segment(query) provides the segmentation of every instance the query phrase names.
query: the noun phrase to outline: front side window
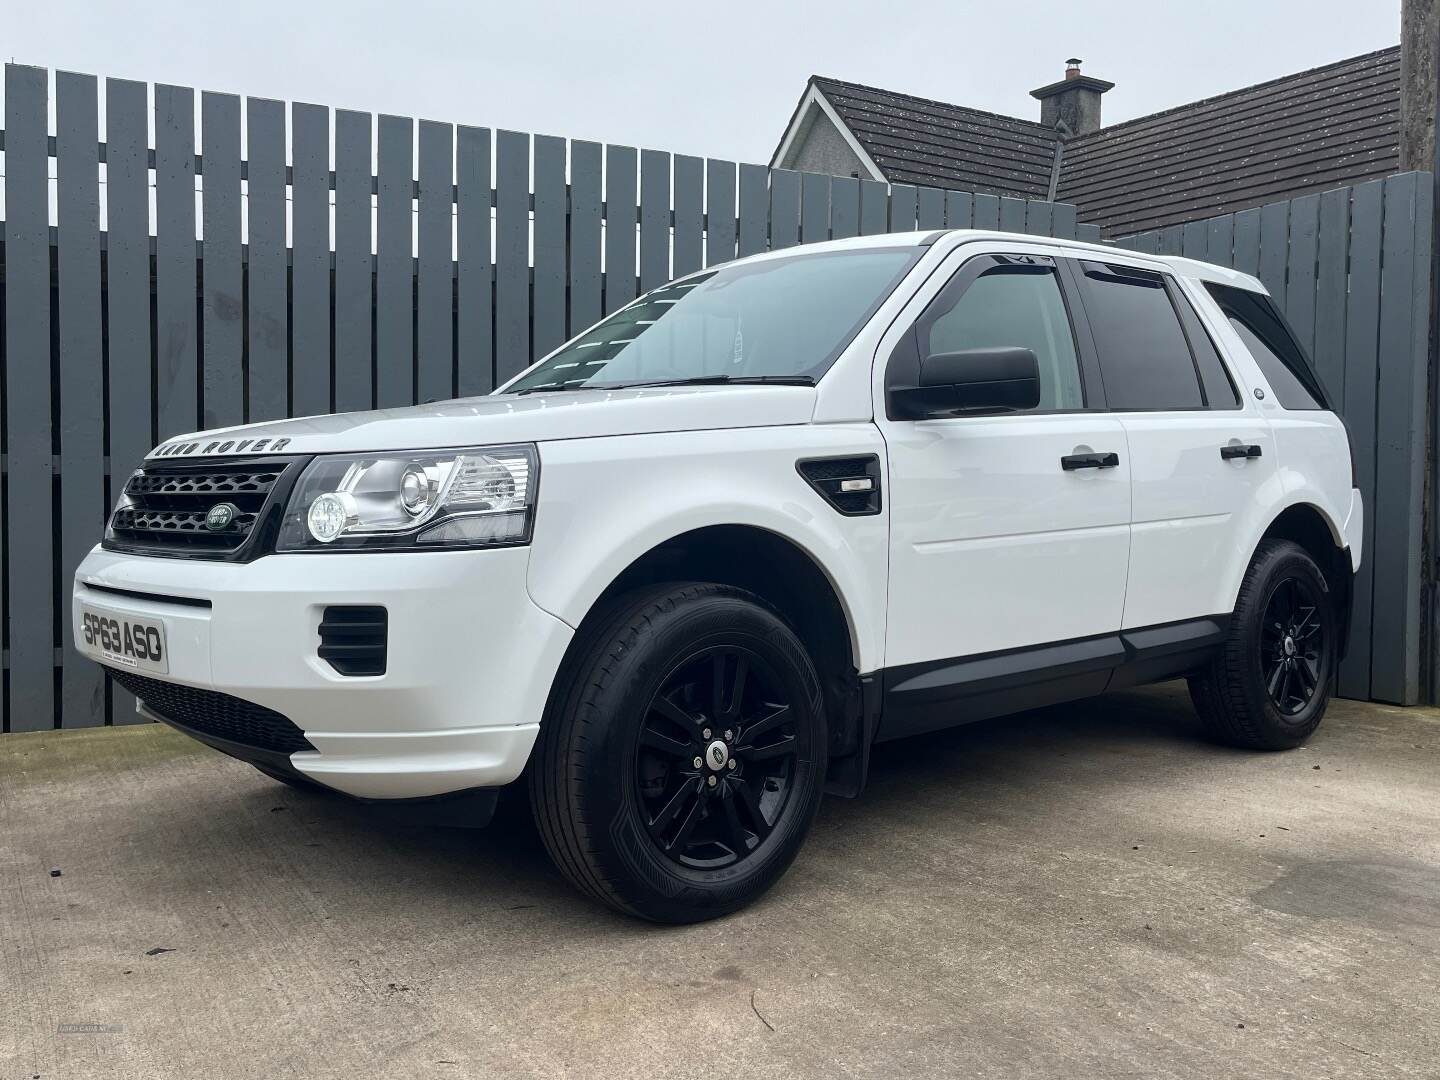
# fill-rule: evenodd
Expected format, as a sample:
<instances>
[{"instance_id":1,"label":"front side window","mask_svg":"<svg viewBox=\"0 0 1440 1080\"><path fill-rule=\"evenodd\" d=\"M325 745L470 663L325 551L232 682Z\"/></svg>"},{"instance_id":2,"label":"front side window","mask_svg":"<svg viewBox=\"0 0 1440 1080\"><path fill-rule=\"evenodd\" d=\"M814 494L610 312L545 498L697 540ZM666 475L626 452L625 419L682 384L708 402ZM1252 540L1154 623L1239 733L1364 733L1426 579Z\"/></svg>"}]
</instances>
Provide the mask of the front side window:
<instances>
[{"instance_id":1,"label":"front side window","mask_svg":"<svg viewBox=\"0 0 1440 1080\"><path fill-rule=\"evenodd\" d=\"M1271 300L1263 294L1207 281L1205 287L1216 301L1260 368L1281 406L1288 410L1317 410L1326 408L1324 394L1299 345Z\"/></svg>"},{"instance_id":2,"label":"front side window","mask_svg":"<svg viewBox=\"0 0 1440 1080\"><path fill-rule=\"evenodd\" d=\"M557 351L503 392L510 393L555 389L602 388L702 381L817 381L924 250L909 246L819 252L738 264L687 277L646 294Z\"/></svg>"},{"instance_id":3,"label":"front side window","mask_svg":"<svg viewBox=\"0 0 1440 1080\"><path fill-rule=\"evenodd\" d=\"M1019 347L1031 350L1037 358L1042 392L1036 411L1074 410L1084 408L1077 354L1071 327L1054 268L1047 265L1001 265L982 273L945 309L928 322L928 330L922 325L921 350L927 355L1000 347Z\"/></svg>"},{"instance_id":4,"label":"front side window","mask_svg":"<svg viewBox=\"0 0 1440 1080\"><path fill-rule=\"evenodd\" d=\"M1204 400L1190 348L1161 274L1126 267L1087 262L1082 263L1085 308L1098 353L1108 407L1119 410L1170 410L1202 408Z\"/></svg>"}]
</instances>

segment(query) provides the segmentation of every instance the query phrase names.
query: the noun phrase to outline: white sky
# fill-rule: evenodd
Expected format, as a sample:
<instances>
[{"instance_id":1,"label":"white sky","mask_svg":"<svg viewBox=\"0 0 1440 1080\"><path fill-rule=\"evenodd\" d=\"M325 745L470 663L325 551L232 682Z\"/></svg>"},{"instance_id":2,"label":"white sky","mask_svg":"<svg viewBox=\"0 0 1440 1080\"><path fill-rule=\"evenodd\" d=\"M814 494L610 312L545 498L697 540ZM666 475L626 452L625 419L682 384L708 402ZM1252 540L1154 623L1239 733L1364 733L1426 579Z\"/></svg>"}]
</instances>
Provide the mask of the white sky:
<instances>
[{"instance_id":1,"label":"white sky","mask_svg":"<svg viewBox=\"0 0 1440 1080\"><path fill-rule=\"evenodd\" d=\"M1104 118L1111 123L1397 43L1401 0L1019 0L827 0L718 0L648 4L625 0L513 0L507 3L374 0L133 0L108 2L3 0L4 58L46 67L624 144L766 163L810 74L817 73L1028 118L1039 118L1028 90L1061 77L1066 56L1083 57L1085 72L1118 84L1104 99Z\"/></svg>"}]
</instances>

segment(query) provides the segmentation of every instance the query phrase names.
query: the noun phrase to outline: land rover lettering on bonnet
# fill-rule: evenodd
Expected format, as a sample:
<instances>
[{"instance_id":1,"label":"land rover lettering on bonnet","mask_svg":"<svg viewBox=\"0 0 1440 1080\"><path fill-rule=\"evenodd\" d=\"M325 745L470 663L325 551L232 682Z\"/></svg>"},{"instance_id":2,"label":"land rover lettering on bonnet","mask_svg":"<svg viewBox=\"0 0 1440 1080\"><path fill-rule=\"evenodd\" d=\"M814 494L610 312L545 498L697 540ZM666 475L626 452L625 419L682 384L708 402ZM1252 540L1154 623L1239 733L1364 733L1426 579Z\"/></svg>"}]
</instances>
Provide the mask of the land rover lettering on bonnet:
<instances>
[{"instance_id":1,"label":"land rover lettering on bonnet","mask_svg":"<svg viewBox=\"0 0 1440 1080\"><path fill-rule=\"evenodd\" d=\"M487 825L502 789L528 796L540 835L563 875L595 900L644 919L684 923L733 912L775 884L798 854L823 794L860 796L875 743L1143 683L1184 678L1207 731L1231 745L1273 751L1300 746L1321 722L1346 634L1365 521L1343 426L1302 350L1257 279L1218 266L1063 240L966 230L863 237L765 253L688 275L635 299L487 396L169 437L128 475L102 538L74 577L75 644L137 698L137 709L283 782L465 826Z\"/></svg>"}]
</instances>

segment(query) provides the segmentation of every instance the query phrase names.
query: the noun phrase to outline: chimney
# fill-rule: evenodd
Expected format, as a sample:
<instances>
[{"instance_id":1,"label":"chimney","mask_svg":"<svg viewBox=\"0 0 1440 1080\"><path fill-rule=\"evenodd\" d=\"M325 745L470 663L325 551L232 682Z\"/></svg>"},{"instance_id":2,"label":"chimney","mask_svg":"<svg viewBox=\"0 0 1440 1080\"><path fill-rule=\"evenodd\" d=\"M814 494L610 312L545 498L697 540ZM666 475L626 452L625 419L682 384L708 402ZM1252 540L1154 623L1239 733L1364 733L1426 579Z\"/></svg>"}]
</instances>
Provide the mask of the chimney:
<instances>
[{"instance_id":1,"label":"chimney","mask_svg":"<svg viewBox=\"0 0 1440 1080\"><path fill-rule=\"evenodd\" d=\"M1086 135L1099 130L1101 126L1101 96L1116 84L1084 75L1080 71L1081 59L1071 57L1067 62L1063 80L1032 90L1030 95L1041 102L1041 123L1068 136Z\"/></svg>"}]
</instances>

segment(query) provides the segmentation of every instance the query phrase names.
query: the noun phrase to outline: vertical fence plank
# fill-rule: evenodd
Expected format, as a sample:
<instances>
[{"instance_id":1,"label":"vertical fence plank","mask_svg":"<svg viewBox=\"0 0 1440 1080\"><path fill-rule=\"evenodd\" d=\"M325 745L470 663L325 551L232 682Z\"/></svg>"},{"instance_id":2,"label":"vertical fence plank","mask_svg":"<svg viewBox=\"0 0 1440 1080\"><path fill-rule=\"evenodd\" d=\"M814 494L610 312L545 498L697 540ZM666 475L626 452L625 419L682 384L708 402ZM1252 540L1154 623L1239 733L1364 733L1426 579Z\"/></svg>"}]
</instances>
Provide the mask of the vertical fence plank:
<instances>
[{"instance_id":1,"label":"vertical fence plank","mask_svg":"<svg viewBox=\"0 0 1440 1080\"><path fill-rule=\"evenodd\" d=\"M1233 267L1241 272L1255 276L1259 273L1261 237L1261 212L1258 207L1237 212L1234 216L1233 239Z\"/></svg>"},{"instance_id":2,"label":"vertical fence plank","mask_svg":"<svg viewBox=\"0 0 1440 1080\"><path fill-rule=\"evenodd\" d=\"M105 691L101 669L83 660L73 646L73 628L66 584L102 530L105 512L102 384L99 367L102 350L100 282L98 174L98 86L94 76L56 73L56 127L58 302L58 362L61 480L60 492L61 584L59 610L63 651L61 721L65 727L95 725L105 722Z\"/></svg>"},{"instance_id":3,"label":"vertical fence plank","mask_svg":"<svg viewBox=\"0 0 1440 1080\"><path fill-rule=\"evenodd\" d=\"M725 160L709 159L706 163L706 231L705 266L713 266L735 258L737 236L736 193L736 168L734 163Z\"/></svg>"},{"instance_id":4,"label":"vertical fence plank","mask_svg":"<svg viewBox=\"0 0 1440 1080\"><path fill-rule=\"evenodd\" d=\"M156 242L155 275L157 420L161 439L197 428L198 364L196 322L197 265L195 204L194 91L184 87L156 85L154 89Z\"/></svg>"},{"instance_id":5,"label":"vertical fence plank","mask_svg":"<svg viewBox=\"0 0 1440 1080\"><path fill-rule=\"evenodd\" d=\"M569 289L570 297L568 335L575 335L597 322L602 316L601 298L602 188L603 148L597 143L576 140L570 144Z\"/></svg>"},{"instance_id":6,"label":"vertical fence plank","mask_svg":"<svg viewBox=\"0 0 1440 1080\"><path fill-rule=\"evenodd\" d=\"M1024 231L1030 234L1042 236L1049 236L1053 235L1054 219L1054 204L1041 201L1027 201L1025 205L1026 209Z\"/></svg>"},{"instance_id":7,"label":"vertical fence plank","mask_svg":"<svg viewBox=\"0 0 1440 1080\"><path fill-rule=\"evenodd\" d=\"M860 192L859 179L852 177L836 177L832 179L830 195L831 207L831 234L835 239L848 238L858 235L860 226Z\"/></svg>"},{"instance_id":8,"label":"vertical fence plank","mask_svg":"<svg viewBox=\"0 0 1440 1080\"><path fill-rule=\"evenodd\" d=\"M770 250L787 248L797 243L799 238L800 210L800 174L792 170L776 169L770 172Z\"/></svg>"},{"instance_id":9,"label":"vertical fence plank","mask_svg":"<svg viewBox=\"0 0 1440 1080\"><path fill-rule=\"evenodd\" d=\"M9 728L12 732L51 729L55 718L53 649L56 626L52 605L53 563L51 546L52 474L50 295L50 251L48 225L47 73L40 68L5 65L6 186L5 403L8 444L7 564L9 587L8 607L10 671ZM8 528L10 522L21 517L39 527Z\"/></svg>"},{"instance_id":10,"label":"vertical fence plank","mask_svg":"<svg viewBox=\"0 0 1440 1080\"><path fill-rule=\"evenodd\" d=\"M529 339L529 135L506 130L496 133L495 293L495 342L497 383L503 383L528 366L530 356Z\"/></svg>"},{"instance_id":11,"label":"vertical fence plank","mask_svg":"<svg viewBox=\"0 0 1440 1080\"><path fill-rule=\"evenodd\" d=\"M605 205L604 307L606 315L623 307L636 297L636 286L637 150L622 146L606 146Z\"/></svg>"},{"instance_id":12,"label":"vertical fence plank","mask_svg":"<svg viewBox=\"0 0 1440 1080\"><path fill-rule=\"evenodd\" d=\"M211 428L243 423L244 299L242 249L240 99L235 95L206 92L201 99L202 151L204 166L202 181L203 289L203 369L202 373L203 427Z\"/></svg>"},{"instance_id":13,"label":"vertical fence plank","mask_svg":"<svg viewBox=\"0 0 1440 1080\"><path fill-rule=\"evenodd\" d=\"M1288 254L1288 203L1281 202L1266 205L1260 209L1259 265L1257 274L1277 305L1283 309L1286 302L1285 273Z\"/></svg>"},{"instance_id":14,"label":"vertical fence plank","mask_svg":"<svg viewBox=\"0 0 1440 1080\"><path fill-rule=\"evenodd\" d=\"M105 288L108 349L108 397L110 480L106 495L107 505L116 499L131 471L138 466L153 443L150 293L148 125L146 85L131 80L106 80L106 186L107 231ZM116 724L141 723L132 694L111 682L111 716Z\"/></svg>"},{"instance_id":15,"label":"vertical fence plank","mask_svg":"<svg viewBox=\"0 0 1440 1080\"><path fill-rule=\"evenodd\" d=\"M909 185L891 185L890 193L887 232L906 232L915 231L917 194L916 189Z\"/></svg>"},{"instance_id":16,"label":"vertical fence plank","mask_svg":"<svg viewBox=\"0 0 1440 1080\"><path fill-rule=\"evenodd\" d=\"M1180 256L1183 242L1183 226L1176 225L1166 227L1157 231L1157 249L1160 254Z\"/></svg>"},{"instance_id":17,"label":"vertical fence plank","mask_svg":"<svg viewBox=\"0 0 1440 1080\"><path fill-rule=\"evenodd\" d=\"M1201 261L1208 261L1208 226L1204 220L1187 222L1182 228L1180 246L1180 252L1184 257Z\"/></svg>"},{"instance_id":18,"label":"vertical fence plank","mask_svg":"<svg viewBox=\"0 0 1440 1080\"><path fill-rule=\"evenodd\" d=\"M999 197L991 194L975 194L974 199L974 228L993 230L1001 227L1001 205Z\"/></svg>"},{"instance_id":19,"label":"vertical fence plank","mask_svg":"<svg viewBox=\"0 0 1440 1080\"><path fill-rule=\"evenodd\" d=\"M917 227L924 230L941 229L945 228L945 193L939 189L928 187L920 187L917 192Z\"/></svg>"},{"instance_id":20,"label":"vertical fence plank","mask_svg":"<svg viewBox=\"0 0 1440 1080\"><path fill-rule=\"evenodd\" d=\"M286 155L285 112L283 102L249 97L247 104L248 248L248 420L257 421L286 417L289 413L287 246L286 241Z\"/></svg>"},{"instance_id":21,"label":"vertical fence plank","mask_svg":"<svg viewBox=\"0 0 1440 1080\"><path fill-rule=\"evenodd\" d=\"M335 120L335 165L334 406L341 411L369 409L374 401L372 338L374 263L372 251L372 121L370 113L337 110Z\"/></svg>"},{"instance_id":22,"label":"vertical fence plank","mask_svg":"<svg viewBox=\"0 0 1440 1080\"><path fill-rule=\"evenodd\" d=\"M414 281L413 125L411 119L382 114L378 121L377 150L377 200L375 306L376 399L381 408L414 403L414 358L413 351Z\"/></svg>"},{"instance_id":23,"label":"vertical fence plank","mask_svg":"<svg viewBox=\"0 0 1440 1080\"><path fill-rule=\"evenodd\" d=\"M492 347L493 316L491 246L491 135L489 129L459 126L456 137L457 206L456 211L457 263L457 391L462 397L486 393L495 386Z\"/></svg>"},{"instance_id":24,"label":"vertical fence plank","mask_svg":"<svg viewBox=\"0 0 1440 1080\"><path fill-rule=\"evenodd\" d=\"M887 231L889 218L889 191L887 185L881 181L862 179L860 183L860 234L865 235L877 235Z\"/></svg>"},{"instance_id":25,"label":"vertical fence plank","mask_svg":"<svg viewBox=\"0 0 1440 1080\"><path fill-rule=\"evenodd\" d=\"M768 248L769 208L769 173L764 167L750 164L740 164L739 172L738 256L742 257L764 251Z\"/></svg>"},{"instance_id":26,"label":"vertical fence plank","mask_svg":"<svg viewBox=\"0 0 1440 1080\"><path fill-rule=\"evenodd\" d=\"M1419 636L1427 362L1428 320L1417 318L1417 296L1428 296L1416 277L1429 275L1428 246L1417 239L1430 233L1430 184L1420 185L1420 174L1408 173L1385 179L1379 338L1379 377L1376 394L1376 481L1373 507L1375 520L1371 693L1376 699L1406 705L1419 701Z\"/></svg>"},{"instance_id":27,"label":"vertical fence plank","mask_svg":"<svg viewBox=\"0 0 1440 1080\"><path fill-rule=\"evenodd\" d=\"M1102 231L1099 225L1089 223L1078 223L1076 229L1076 240L1088 243L1100 243L1102 239Z\"/></svg>"},{"instance_id":28,"label":"vertical fence plank","mask_svg":"<svg viewBox=\"0 0 1440 1080\"><path fill-rule=\"evenodd\" d=\"M670 155L661 151L643 150L641 154L641 193L639 251L640 292L648 291L666 282L669 278L671 192L670 187Z\"/></svg>"},{"instance_id":29,"label":"vertical fence plank","mask_svg":"<svg viewBox=\"0 0 1440 1080\"><path fill-rule=\"evenodd\" d=\"M566 216L567 212L566 175L566 142L562 138L536 135L534 139L533 190L534 200L533 247L533 334L531 358L537 360L562 344L566 338Z\"/></svg>"},{"instance_id":30,"label":"vertical fence plank","mask_svg":"<svg viewBox=\"0 0 1440 1080\"><path fill-rule=\"evenodd\" d=\"M1000 230L1008 232L1020 232L1024 231L1025 215L1025 200L1003 195L1000 199Z\"/></svg>"},{"instance_id":31,"label":"vertical fence plank","mask_svg":"<svg viewBox=\"0 0 1440 1080\"><path fill-rule=\"evenodd\" d=\"M1313 358L1321 381L1339 411L1344 413L1345 322L1348 281L1350 188L1343 188L1324 193L1320 198L1317 261L1317 293Z\"/></svg>"},{"instance_id":32,"label":"vertical fence plank","mask_svg":"<svg viewBox=\"0 0 1440 1080\"><path fill-rule=\"evenodd\" d=\"M1383 181L1375 180L1353 188L1350 267L1350 292L1347 304L1344 392L1344 418L1352 440L1359 486L1366 510L1362 565L1353 580L1352 628L1348 650L1340 668L1339 691L1346 697L1369 698L1371 693L1371 632L1375 554L1376 387L1379 361L1377 350L1379 330ZM1237 214L1237 252L1240 243L1239 218Z\"/></svg>"},{"instance_id":33,"label":"vertical fence plank","mask_svg":"<svg viewBox=\"0 0 1440 1080\"><path fill-rule=\"evenodd\" d=\"M972 193L957 191L946 191L946 227L953 229L971 228L974 224L974 197Z\"/></svg>"},{"instance_id":34,"label":"vertical fence plank","mask_svg":"<svg viewBox=\"0 0 1440 1080\"><path fill-rule=\"evenodd\" d=\"M417 399L423 402L450 398L454 392L453 305L454 301L453 216L454 169L453 160L453 127L445 123L423 120L418 125L418 177L416 323L416 369Z\"/></svg>"},{"instance_id":35,"label":"vertical fence plank","mask_svg":"<svg viewBox=\"0 0 1440 1080\"><path fill-rule=\"evenodd\" d=\"M702 261L703 219L704 215L703 164L701 158L685 155L676 155L674 159L674 229L673 276L679 277L701 268Z\"/></svg>"},{"instance_id":36,"label":"vertical fence plank","mask_svg":"<svg viewBox=\"0 0 1440 1080\"><path fill-rule=\"evenodd\" d=\"M1285 293L1286 317L1308 355L1314 356L1319 216L1320 196L1309 195L1292 200L1289 210L1289 233Z\"/></svg>"},{"instance_id":37,"label":"vertical fence plank","mask_svg":"<svg viewBox=\"0 0 1440 1080\"><path fill-rule=\"evenodd\" d=\"M828 240L830 235L831 195L831 177L824 175L804 172L801 176L801 204L800 239L802 243L813 243Z\"/></svg>"},{"instance_id":38,"label":"vertical fence plank","mask_svg":"<svg viewBox=\"0 0 1440 1080\"><path fill-rule=\"evenodd\" d=\"M329 110L321 105L292 104L291 131L293 169L292 223L292 377L290 394L294 415L304 416L328 413L331 399L331 263L329 178L330 140Z\"/></svg>"},{"instance_id":39,"label":"vertical fence plank","mask_svg":"<svg viewBox=\"0 0 1440 1080\"><path fill-rule=\"evenodd\" d=\"M1051 230L1050 235L1063 239L1075 239L1077 234L1077 209L1073 204L1061 203L1053 204Z\"/></svg>"},{"instance_id":40,"label":"vertical fence plank","mask_svg":"<svg viewBox=\"0 0 1440 1080\"><path fill-rule=\"evenodd\" d=\"M1207 226L1207 235L1206 242L1208 261L1227 267L1233 265L1233 244L1234 216L1229 214L1209 219Z\"/></svg>"}]
</instances>

